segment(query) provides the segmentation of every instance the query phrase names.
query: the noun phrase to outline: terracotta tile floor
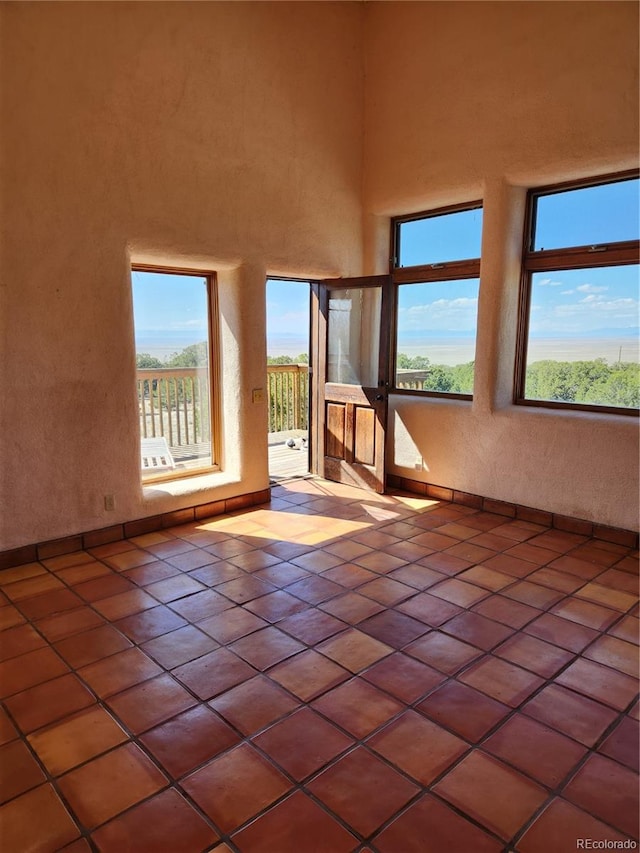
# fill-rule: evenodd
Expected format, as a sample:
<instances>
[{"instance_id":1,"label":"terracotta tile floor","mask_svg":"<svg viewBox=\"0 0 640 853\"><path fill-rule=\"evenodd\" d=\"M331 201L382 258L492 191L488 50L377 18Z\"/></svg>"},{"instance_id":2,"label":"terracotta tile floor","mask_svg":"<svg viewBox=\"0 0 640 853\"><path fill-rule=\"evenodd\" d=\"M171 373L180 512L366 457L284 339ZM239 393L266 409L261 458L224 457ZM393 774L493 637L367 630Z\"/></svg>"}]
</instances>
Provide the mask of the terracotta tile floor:
<instances>
[{"instance_id":1,"label":"terracotta tile floor","mask_svg":"<svg viewBox=\"0 0 640 853\"><path fill-rule=\"evenodd\" d=\"M577 838L617 842L638 836L638 554L626 548L460 506L399 493L382 497L312 478L277 485L267 505L8 570L0 574L0 833L3 850L132 853L498 853L557 853L577 849Z\"/></svg>"}]
</instances>

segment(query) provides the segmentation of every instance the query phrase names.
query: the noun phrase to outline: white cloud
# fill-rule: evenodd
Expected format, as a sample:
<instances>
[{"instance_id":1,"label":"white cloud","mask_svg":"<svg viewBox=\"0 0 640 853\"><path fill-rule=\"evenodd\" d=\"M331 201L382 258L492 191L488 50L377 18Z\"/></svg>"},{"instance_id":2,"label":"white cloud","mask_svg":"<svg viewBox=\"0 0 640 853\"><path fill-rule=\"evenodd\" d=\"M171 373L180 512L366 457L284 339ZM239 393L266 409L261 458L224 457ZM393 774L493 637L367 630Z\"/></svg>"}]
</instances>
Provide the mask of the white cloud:
<instances>
[{"instance_id":1,"label":"white cloud","mask_svg":"<svg viewBox=\"0 0 640 853\"><path fill-rule=\"evenodd\" d=\"M597 286L590 284L579 285L576 289L577 291L587 293L598 293L607 291L609 288L606 286Z\"/></svg>"},{"instance_id":2,"label":"white cloud","mask_svg":"<svg viewBox=\"0 0 640 853\"><path fill-rule=\"evenodd\" d=\"M449 329L470 330L475 328L477 313L478 298L462 297L451 299L438 299L428 303L399 309L398 316L398 326L401 331L438 329L442 330Z\"/></svg>"},{"instance_id":3,"label":"white cloud","mask_svg":"<svg viewBox=\"0 0 640 853\"><path fill-rule=\"evenodd\" d=\"M536 286L548 286L553 287L562 286L563 282L550 279L542 279L537 281L536 282Z\"/></svg>"}]
</instances>

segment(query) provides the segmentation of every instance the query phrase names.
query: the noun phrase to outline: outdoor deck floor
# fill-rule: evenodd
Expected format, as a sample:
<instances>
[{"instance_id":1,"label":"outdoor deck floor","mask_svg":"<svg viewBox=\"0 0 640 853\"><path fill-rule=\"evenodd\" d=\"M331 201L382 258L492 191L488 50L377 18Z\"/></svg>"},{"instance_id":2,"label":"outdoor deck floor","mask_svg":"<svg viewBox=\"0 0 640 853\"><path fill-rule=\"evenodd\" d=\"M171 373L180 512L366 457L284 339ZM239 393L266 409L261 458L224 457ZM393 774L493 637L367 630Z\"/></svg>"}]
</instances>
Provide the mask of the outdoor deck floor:
<instances>
[{"instance_id":1,"label":"outdoor deck floor","mask_svg":"<svg viewBox=\"0 0 640 853\"><path fill-rule=\"evenodd\" d=\"M278 482L307 475L309 470L308 453L307 449L289 448L286 443L288 439L293 438L299 442L300 438L308 434L303 430L292 430L287 432L269 433L269 475L272 482Z\"/></svg>"}]
</instances>

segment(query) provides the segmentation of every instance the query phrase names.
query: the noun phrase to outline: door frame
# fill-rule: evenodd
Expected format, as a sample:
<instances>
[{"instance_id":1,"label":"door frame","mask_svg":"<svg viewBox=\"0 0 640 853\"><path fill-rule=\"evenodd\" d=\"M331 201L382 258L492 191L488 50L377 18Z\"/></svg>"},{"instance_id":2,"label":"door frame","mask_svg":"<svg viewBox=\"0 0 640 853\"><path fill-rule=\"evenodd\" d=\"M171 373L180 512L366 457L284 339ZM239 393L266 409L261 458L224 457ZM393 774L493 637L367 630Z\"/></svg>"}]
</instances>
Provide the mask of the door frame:
<instances>
[{"instance_id":1,"label":"door frame","mask_svg":"<svg viewBox=\"0 0 640 853\"><path fill-rule=\"evenodd\" d=\"M309 463L311 473L330 480L325 469L325 388L327 384L328 295L330 290L378 287L382 289L377 391L385 397L381 416L376 414L377 420L381 422L382 430L381 442L380 485L379 491L384 492L386 477L386 445L388 394L391 378L391 347L392 343L393 293L391 275L380 275L323 280L311 283L310 318L310 429L309 436L310 454ZM352 386L354 391L354 401L362 396L356 393L363 386ZM362 483L364 488L373 486Z\"/></svg>"}]
</instances>

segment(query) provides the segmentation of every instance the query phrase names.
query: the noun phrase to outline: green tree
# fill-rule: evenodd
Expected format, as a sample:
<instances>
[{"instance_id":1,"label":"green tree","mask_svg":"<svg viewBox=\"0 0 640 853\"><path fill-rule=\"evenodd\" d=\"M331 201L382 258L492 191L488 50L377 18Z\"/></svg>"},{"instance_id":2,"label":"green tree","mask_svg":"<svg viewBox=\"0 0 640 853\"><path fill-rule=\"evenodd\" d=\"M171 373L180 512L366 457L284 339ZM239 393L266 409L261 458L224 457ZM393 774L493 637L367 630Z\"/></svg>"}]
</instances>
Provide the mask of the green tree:
<instances>
[{"instance_id":1,"label":"green tree","mask_svg":"<svg viewBox=\"0 0 640 853\"><path fill-rule=\"evenodd\" d=\"M140 369L155 369L165 366L163 362L147 353L136 353L136 366Z\"/></svg>"},{"instance_id":2,"label":"green tree","mask_svg":"<svg viewBox=\"0 0 640 853\"><path fill-rule=\"evenodd\" d=\"M166 366L171 367L202 367L208 365L209 353L207 342L203 341L189 346L177 353L174 353L168 360Z\"/></svg>"}]
</instances>

